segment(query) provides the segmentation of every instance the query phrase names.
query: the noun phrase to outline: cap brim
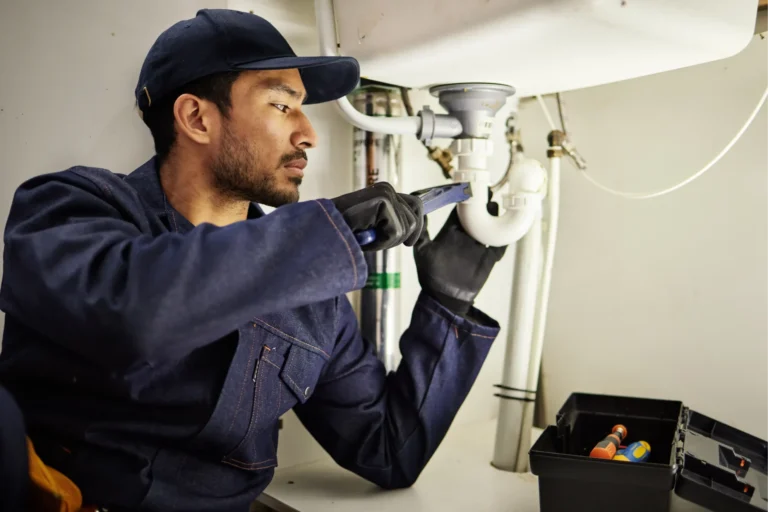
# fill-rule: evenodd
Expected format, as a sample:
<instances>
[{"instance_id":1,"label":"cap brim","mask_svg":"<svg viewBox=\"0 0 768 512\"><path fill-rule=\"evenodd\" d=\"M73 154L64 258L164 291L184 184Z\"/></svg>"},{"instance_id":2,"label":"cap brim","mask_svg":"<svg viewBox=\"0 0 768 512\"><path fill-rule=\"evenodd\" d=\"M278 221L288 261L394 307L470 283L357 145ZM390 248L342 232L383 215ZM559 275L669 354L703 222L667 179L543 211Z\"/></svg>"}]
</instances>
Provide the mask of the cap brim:
<instances>
[{"instance_id":1,"label":"cap brim","mask_svg":"<svg viewBox=\"0 0 768 512\"><path fill-rule=\"evenodd\" d=\"M358 61L351 57L281 57L237 65L237 68L251 70L299 69L307 95L306 104L315 104L335 100L343 97L352 92L358 85L360 78L360 73Z\"/></svg>"}]
</instances>

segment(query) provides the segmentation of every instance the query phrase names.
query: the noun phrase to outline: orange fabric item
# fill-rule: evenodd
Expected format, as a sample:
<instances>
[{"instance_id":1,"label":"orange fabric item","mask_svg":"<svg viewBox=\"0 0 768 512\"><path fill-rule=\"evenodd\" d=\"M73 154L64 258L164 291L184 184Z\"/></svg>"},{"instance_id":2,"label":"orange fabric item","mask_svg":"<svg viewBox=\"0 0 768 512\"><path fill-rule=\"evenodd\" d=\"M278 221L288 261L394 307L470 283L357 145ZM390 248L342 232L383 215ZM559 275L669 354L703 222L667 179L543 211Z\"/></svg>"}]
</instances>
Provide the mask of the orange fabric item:
<instances>
[{"instance_id":1,"label":"orange fabric item","mask_svg":"<svg viewBox=\"0 0 768 512\"><path fill-rule=\"evenodd\" d=\"M28 499L31 510L43 512L83 512L96 509L82 508L82 495L80 489L66 476L53 468L46 466L36 453L32 442L27 436L27 445L29 458L30 490Z\"/></svg>"}]
</instances>

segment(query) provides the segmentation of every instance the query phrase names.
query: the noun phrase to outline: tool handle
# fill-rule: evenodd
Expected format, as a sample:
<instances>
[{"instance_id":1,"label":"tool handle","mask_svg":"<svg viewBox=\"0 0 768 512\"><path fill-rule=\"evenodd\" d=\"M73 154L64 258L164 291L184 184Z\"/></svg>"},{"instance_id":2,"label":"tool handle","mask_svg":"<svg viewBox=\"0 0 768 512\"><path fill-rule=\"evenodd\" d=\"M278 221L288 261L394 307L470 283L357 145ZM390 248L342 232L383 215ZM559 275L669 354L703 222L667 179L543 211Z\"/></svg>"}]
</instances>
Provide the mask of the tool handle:
<instances>
[{"instance_id":1,"label":"tool handle","mask_svg":"<svg viewBox=\"0 0 768 512\"><path fill-rule=\"evenodd\" d=\"M371 228L366 230L355 233L355 237L357 241L360 246L364 246L369 244L376 240L376 233L375 229Z\"/></svg>"},{"instance_id":2,"label":"tool handle","mask_svg":"<svg viewBox=\"0 0 768 512\"><path fill-rule=\"evenodd\" d=\"M638 441L631 444L623 450L619 450L613 458L615 460L629 462L646 462L650 457L651 447L646 441Z\"/></svg>"},{"instance_id":3,"label":"tool handle","mask_svg":"<svg viewBox=\"0 0 768 512\"><path fill-rule=\"evenodd\" d=\"M472 196L470 184L466 182L460 182L447 185L433 187L412 193L422 200L425 215L451 204L459 203L468 199Z\"/></svg>"},{"instance_id":4,"label":"tool handle","mask_svg":"<svg viewBox=\"0 0 768 512\"><path fill-rule=\"evenodd\" d=\"M421 199L423 204L423 213L426 215L438 209L448 205L464 201L471 197L471 191L469 183L456 183L452 184L433 187L414 192L413 194ZM359 246L364 246L373 242L376 238L376 230L372 228L366 230L354 233Z\"/></svg>"},{"instance_id":5,"label":"tool handle","mask_svg":"<svg viewBox=\"0 0 768 512\"><path fill-rule=\"evenodd\" d=\"M611 460L615 455L627 433L627 429L622 425L617 425L612 428L612 433L607 436L593 448L590 454L590 458L597 458Z\"/></svg>"}]
</instances>

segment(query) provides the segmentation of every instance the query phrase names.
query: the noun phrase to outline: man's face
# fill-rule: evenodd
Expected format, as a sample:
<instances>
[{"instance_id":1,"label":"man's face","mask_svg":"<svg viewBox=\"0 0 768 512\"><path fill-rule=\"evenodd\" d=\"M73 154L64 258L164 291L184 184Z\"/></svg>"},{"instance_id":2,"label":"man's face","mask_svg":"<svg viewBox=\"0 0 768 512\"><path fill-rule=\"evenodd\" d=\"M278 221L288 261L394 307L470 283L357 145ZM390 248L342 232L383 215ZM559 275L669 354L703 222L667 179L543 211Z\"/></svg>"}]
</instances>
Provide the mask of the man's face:
<instances>
[{"instance_id":1,"label":"man's face","mask_svg":"<svg viewBox=\"0 0 768 512\"><path fill-rule=\"evenodd\" d=\"M307 160L306 149L314 147L316 143L316 135L308 119L301 109L306 94L298 69L270 71L247 71L242 73L232 85L229 118L222 116L220 135L214 147L211 168L215 187L224 195L237 200L245 200L274 207L299 201L299 189Z\"/></svg>"}]
</instances>

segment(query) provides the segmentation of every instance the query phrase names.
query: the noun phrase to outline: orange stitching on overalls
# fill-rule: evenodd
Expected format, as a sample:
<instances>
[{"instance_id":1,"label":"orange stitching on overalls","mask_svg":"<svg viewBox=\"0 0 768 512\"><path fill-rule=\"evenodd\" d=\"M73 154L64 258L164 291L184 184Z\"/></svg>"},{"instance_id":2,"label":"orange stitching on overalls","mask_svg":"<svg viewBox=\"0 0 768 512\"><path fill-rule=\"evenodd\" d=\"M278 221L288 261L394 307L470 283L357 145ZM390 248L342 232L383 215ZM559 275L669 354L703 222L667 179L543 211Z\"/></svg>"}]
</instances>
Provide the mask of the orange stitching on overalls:
<instances>
[{"instance_id":1,"label":"orange stitching on overalls","mask_svg":"<svg viewBox=\"0 0 768 512\"><path fill-rule=\"evenodd\" d=\"M235 448L230 453L238 451L248 439L258 416L257 413L257 408L259 404L258 399L262 378L258 375L256 375L257 381L252 404L252 412L248 427L244 436ZM225 456L223 461L234 460L229 455ZM264 360L260 358L259 360Z\"/></svg>"},{"instance_id":2,"label":"orange stitching on overalls","mask_svg":"<svg viewBox=\"0 0 768 512\"><path fill-rule=\"evenodd\" d=\"M418 306L423 308L429 312L436 315L441 316L443 316L443 314L438 311L437 311L426 305L421 303L419 303Z\"/></svg>"},{"instance_id":3,"label":"orange stitching on overalls","mask_svg":"<svg viewBox=\"0 0 768 512\"><path fill-rule=\"evenodd\" d=\"M235 462L240 464L249 466L261 464L270 462L275 459L273 458L267 459L260 461L250 463L242 461L232 458L228 458L229 461Z\"/></svg>"},{"instance_id":4,"label":"orange stitching on overalls","mask_svg":"<svg viewBox=\"0 0 768 512\"><path fill-rule=\"evenodd\" d=\"M301 388L293 381L290 376L286 374L285 376L292 384L295 388L297 392L297 393L301 394L302 392Z\"/></svg>"},{"instance_id":5,"label":"orange stitching on overalls","mask_svg":"<svg viewBox=\"0 0 768 512\"><path fill-rule=\"evenodd\" d=\"M320 202L316 200L317 204L319 205L334 228L339 235L346 247L351 260L352 261L354 277L354 282L355 286L357 285L358 277L357 269L355 260L350 247L348 243L337 226L336 225L328 212L325 208Z\"/></svg>"},{"instance_id":6,"label":"orange stitching on overalls","mask_svg":"<svg viewBox=\"0 0 768 512\"><path fill-rule=\"evenodd\" d=\"M232 459L221 461L226 464L242 469L248 470L252 470L263 469L275 465L275 459L270 459L257 463L250 464L242 463L238 463L241 461L236 461ZM264 463L263 467L258 465Z\"/></svg>"},{"instance_id":7,"label":"orange stitching on overalls","mask_svg":"<svg viewBox=\"0 0 768 512\"><path fill-rule=\"evenodd\" d=\"M274 330L280 333L284 336L300 344L311 348L319 351L327 357L330 358L329 354L322 349L316 346L306 342L304 342L294 337L289 335L281 330L273 326L261 319L257 319L255 320Z\"/></svg>"},{"instance_id":8,"label":"orange stitching on overalls","mask_svg":"<svg viewBox=\"0 0 768 512\"><path fill-rule=\"evenodd\" d=\"M281 369L281 368L272 362L265 358L262 358L261 360L271 365L279 370Z\"/></svg>"},{"instance_id":9,"label":"orange stitching on overalls","mask_svg":"<svg viewBox=\"0 0 768 512\"><path fill-rule=\"evenodd\" d=\"M246 435L243 441L248 437L251 432L253 426L258 420L260 409L261 402L259 400L262 381L264 380L261 375L257 375L257 385L254 394L252 413L251 419L249 425ZM265 360L262 356L259 360ZM258 411L257 409L257 405L259 405Z\"/></svg>"},{"instance_id":10,"label":"orange stitching on overalls","mask_svg":"<svg viewBox=\"0 0 768 512\"><path fill-rule=\"evenodd\" d=\"M470 335L471 336L493 340L496 337L492 336L488 336L474 333L468 330L464 329L458 329Z\"/></svg>"},{"instance_id":11,"label":"orange stitching on overalls","mask_svg":"<svg viewBox=\"0 0 768 512\"><path fill-rule=\"evenodd\" d=\"M278 397L277 414L279 418L281 405L282 399L282 386L278 386ZM277 448L275 447L274 447L275 449Z\"/></svg>"},{"instance_id":12,"label":"orange stitching on overalls","mask_svg":"<svg viewBox=\"0 0 768 512\"><path fill-rule=\"evenodd\" d=\"M233 426L238 412L240 407L246 384L249 379L248 378L250 372L247 370L250 368L251 362L253 358L255 343L252 343L246 372L244 377L235 411L232 416L232 420L229 427L225 434L225 438L231 431Z\"/></svg>"}]
</instances>

